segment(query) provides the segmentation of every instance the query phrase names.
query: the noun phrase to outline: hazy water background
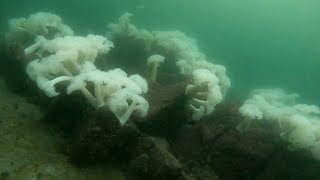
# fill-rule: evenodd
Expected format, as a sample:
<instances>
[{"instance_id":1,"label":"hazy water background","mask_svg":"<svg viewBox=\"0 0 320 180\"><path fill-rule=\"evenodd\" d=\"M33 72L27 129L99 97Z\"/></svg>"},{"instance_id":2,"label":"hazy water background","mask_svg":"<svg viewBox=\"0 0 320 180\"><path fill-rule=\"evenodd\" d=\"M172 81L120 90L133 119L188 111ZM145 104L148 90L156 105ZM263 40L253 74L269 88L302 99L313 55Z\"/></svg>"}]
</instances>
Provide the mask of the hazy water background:
<instances>
[{"instance_id":1,"label":"hazy water background","mask_svg":"<svg viewBox=\"0 0 320 180\"><path fill-rule=\"evenodd\" d=\"M258 87L281 87L290 91L299 93L306 102L320 105L320 4L320 0L196 0L90 0L1 0L0 12L1 32L5 29L7 19L14 17L26 16L37 11L48 11L59 14L66 24L70 25L78 34L97 33L102 34L106 33L106 24L115 20L121 14L128 11L134 14L133 22L146 29L166 30L178 29L197 39L201 50L209 56L215 58L217 63L225 65L231 78L233 91L246 95L249 90Z\"/></svg>"}]
</instances>

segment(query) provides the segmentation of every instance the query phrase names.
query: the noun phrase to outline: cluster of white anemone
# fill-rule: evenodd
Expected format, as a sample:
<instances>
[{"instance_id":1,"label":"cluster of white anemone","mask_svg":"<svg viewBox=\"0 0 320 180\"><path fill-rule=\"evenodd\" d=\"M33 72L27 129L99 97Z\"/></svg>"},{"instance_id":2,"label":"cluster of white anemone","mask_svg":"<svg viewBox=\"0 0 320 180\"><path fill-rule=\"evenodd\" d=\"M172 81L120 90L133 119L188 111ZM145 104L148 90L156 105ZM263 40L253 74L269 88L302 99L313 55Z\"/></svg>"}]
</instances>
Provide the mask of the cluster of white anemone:
<instances>
[{"instance_id":1,"label":"cluster of white anemone","mask_svg":"<svg viewBox=\"0 0 320 180\"><path fill-rule=\"evenodd\" d=\"M10 19L8 22L9 30L6 36L9 43L15 42L19 42L24 35L37 36L41 35L46 37L49 38L61 37L66 36L70 36L74 35L74 33L72 29L67 25L63 23L62 19L58 16L54 14L47 12L39 12L29 16L28 18L22 17Z\"/></svg>"},{"instance_id":2,"label":"cluster of white anemone","mask_svg":"<svg viewBox=\"0 0 320 180\"><path fill-rule=\"evenodd\" d=\"M193 84L190 84L185 91L187 95L191 97L191 103L188 105L193 113L193 119L197 120L204 116L211 113L216 105L221 102L231 84L230 78L226 75L226 67L207 61L206 56L199 50L195 40L186 36L182 31L148 31L143 29L139 29L129 21L132 14L126 13L119 18L118 23L109 24L109 31L106 36L112 37L116 36L125 37L129 39L134 39L143 40L146 46L145 49L148 50L152 47L155 47L169 54L175 54L175 63L181 74L190 75L194 77ZM150 60L158 59L157 64L154 68L158 67L160 62L163 62L165 54L161 54L157 56L151 56L148 61L148 66ZM205 86L207 86L206 93L203 92L201 99L195 98L194 96L198 97L200 92L196 93L194 92L199 90ZM151 81L155 81L155 75L153 72ZM205 103L200 103L200 99L207 102ZM151 71L156 73L156 70ZM196 99L199 102L195 103ZM219 95L223 95L220 98ZM203 95L207 94L207 96Z\"/></svg>"},{"instance_id":3,"label":"cluster of white anemone","mask_svg":"<svg viewBox=\"0 0 320 180\"><path fill-rule=\"evenodd\" d=\"M141 116L145 117L148 107L148 103L141 95L147 92L148 88L146 80L138 75L128 76L125 72L120 69L116 69L105 72L97 69L94 64L96 58L99 55L107 54L115 45L105 37L100 35L74 36L71 28L63 23L60 17L54 14L45 12L40 12L32 15L27 18L14 18L9 21L9 34L14 35L26 33L35 37L35 43L24 50L27 57L37 57L27 65L27 73L32 80L36 81L38 86L47 96L51 97L59 95L55 86L59 83L66 86L66 92L69 94L75 91L81 91L91 105L97 108L104 106L108 106L120 120L121 124L125 123L133 111L137 112ZM142 39L146 45L145 49L149 51L152 45L165 51L175 53L177 66L181 73L193 75L193 82L187 87L185 93L192 99L188 105L193 113L193 119L196 120L213 112L215 106L222 101L223 97L230 86L230 80L226 75L226 70L224 66L214 64L207 61L205 56L199 51L195 41L179 31L151 31L137 29L130 21L132 14L126 13L119 18L119 23L109 24L110 32L106 35L113 36L126 36L136 39ZM149 57L147 61L148 74L150 82L156 82L157 70L161 64L165 59L165 55L156 54Z\"/></svg>"},{"instance_id":4,"label":"cluster of white anemone","mask_svg":"<svg viewBox=\"0 0 320 180\"><path fill-rule=\"evenodd\" d=\"M214 110L215 106L220 103L223 99L223 96L220 89L219 84L218 86L219 80L215 74L206 69L198 69L193 72L193 84L188 85L185 90L185 94L191 97L191 99L188 105L193 113L192 118L194 120L198 120L202 118L203 116L211 114Z\"/></svg>"},{"instance_id":5,"label":"cluster of white anemone","mask_svg":"<svg viewBox=\"0 0 320 180\"><path fill-rule=\"evenodd\" d=\"M148 92L148 86L146 80L137 74L129 76L119 68L114 70L104 71L98 70L94 64L97 56L106 54L114 47L113 43L103 36L90 34L86 36L73 36L71 31L63 31L66 26L62 24L61 20L58 16L48 13L37 13L31 16L27 19L22 18L9 20L10 31L27 31L38 35L35 39L35 43L25 49L25 54L30 57L37 57L28 64L26 70L30 78L37 82L38 87L49 97L57 96L61 93L56 91L56 85L59 83L66 87L66 93L70 94L75 91L81 91L90 104L96 108L107 106L116 116L123 126L130 117L133 112L141 117L145 117L149 107L148 103L145 98L140 95ZM49 27L53 27L57 29L59 33L51 39L46 38L46 33Z\"/></svg>"},{"instance_id":6,"label":"cluster of white anemone","mask_svg":"<svg viewBox=\"0 0 320 180\"><path fill-rule=\"evenodd\" d=\"M310 150L314 158L320 160L320 108L314 105L302 104L296 103L298 94L287 94L281 89L259 89L252 91L249 97L239 109L240 112L245 119L237 128L238 130L243 131L248 130L251 120L267 120L281 128L280 129L280 137L289 143L288 149L292 151L301 149Z\"/></svg>"}]
</instances>

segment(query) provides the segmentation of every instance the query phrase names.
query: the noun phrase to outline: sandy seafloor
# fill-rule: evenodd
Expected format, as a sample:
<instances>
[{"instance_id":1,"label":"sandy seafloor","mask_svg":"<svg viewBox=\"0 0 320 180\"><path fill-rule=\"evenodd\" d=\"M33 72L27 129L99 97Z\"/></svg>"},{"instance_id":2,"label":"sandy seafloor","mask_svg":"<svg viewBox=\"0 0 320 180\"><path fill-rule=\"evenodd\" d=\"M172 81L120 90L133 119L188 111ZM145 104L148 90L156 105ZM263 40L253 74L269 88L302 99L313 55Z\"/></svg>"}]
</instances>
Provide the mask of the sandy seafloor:
<instances>
[{"instance_id":1,"label":"sandy seafloor","mask_svg":"<svg viewBox=\"0 0 320 180\"><path fill-rule=\"evenodd\" d=\"M89 179L100 180L122 180L127 179L121 171L106 165L104 166L86 168L76 167L69 162L66 155L58 151L63 139L59 136L55 135L49 131L47 127L40 121L42 116L40 109L36 106L27 102L25 98L14 94L8 90L3 80L0 77L0 166L1 180L50 180L54 179L65 180L84 180Z\"/></svg>"}]
</instances>

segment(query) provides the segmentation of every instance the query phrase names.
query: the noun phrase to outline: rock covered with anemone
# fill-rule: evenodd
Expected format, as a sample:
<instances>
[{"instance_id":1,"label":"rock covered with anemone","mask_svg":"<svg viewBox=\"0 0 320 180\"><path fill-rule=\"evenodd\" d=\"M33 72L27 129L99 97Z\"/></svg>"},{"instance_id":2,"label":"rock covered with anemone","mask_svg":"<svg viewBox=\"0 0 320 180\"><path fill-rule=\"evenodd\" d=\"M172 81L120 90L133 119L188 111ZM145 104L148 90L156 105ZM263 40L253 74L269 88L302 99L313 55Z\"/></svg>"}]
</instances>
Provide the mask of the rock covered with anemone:
<instances>
[{"instance_id":1,"label":"rock covered with anemone","mask_svg":"<svg viewBox=\"0 0 320 180\"><path fill-rule=\"evenodd\" d=\"M320 109L317 105L302 104L297 101L298 95L296 94L287 94L283 89L256 89L251 92L248 98L240 108L239 111L244 118L244 121L240 123L237 129L243 132L249 128L251 122L257 120L261 121L263 120L267 120L271 123L275 124L275 127L279 127L279 133L281 138L288 143L288 149L292 151L305 150L310 151L314 159L320 160Z\"/></svg>"},{"instance_id":2,"label":"rock covered with anemone","mask_svg":"<svg viewBox=\"0 0 320 180\"><path fill-rule=\"evenodd\" d=\"M110 24L107 38L103 36L90 34L86 36L81 36L75 35L72 29L63 23L61 18L55 14L44 12L40 12L34 14L27 18L14 18L9 21L9 28L8 37L20 34L27 34L34 38L34 43L25 49L25 56L33 58L26 67L26 71L31 80L35 81L40 89L49 97L54 97L60 94L56 88L57 83L64 86L65 93L70 94L75 91L80 91L83 95L93 107L98 108L106 106L115 114L123 126L133 112L142 117L146 117L149 106L148 102L143 96L148 90L148 82L155 83L160 71L172 64L176 67L175 73L180 74L193 76L192 84L189 85L185 91L187 96L190 97L190 103L186 105L192 113L192 120L200 120L203 116L211 114L217 104L221 103L230 85L230 80L227 76L225 66L214 64L207 60L206 56L199 50L194 39L187 37L182 31L150 31L136 28L130 21L132 14L126 13L119 18L119 22ZM137 62L136 64L143 62L143 66L147 65L148 74L144 77L137 75L144 72L139 71L129 77L122 67L117 67L111 70L108 66L108 59L106 62L106 72L97 66L96 62L97 56L103 56L105 59L111 57L106 55L118 46L122 46L117 41L120 36L123 40L127 38L133 41L138 40L142 40L144 45L142 49L149 58ZM157 58L156 62L153 60Z\"/></svg>"},{"instance_id":3,"label":"rock covered with anemone","mask_svg":"<svg viewBox=\"0 0 320 180\"><path fill-rule=\"evenodd\" d=\"M107 36L114 42L116 46L123 46L123 43L130 44L139 45L143 44L141 48L148 58L148 67L150 64L151 59L157 57L158 62L154 69L160 68L164 69L169 66L175 66L166 69L175 69L175 73L187 76L193 76L193 82L187 88L185 91L187 96L190 97L190 104L187 105L188 109L192 112L192 120L200 120L203 116L211 114L217 104L221 103L231 85L231 79L227 76L225 67L221 65L215 64L206 57L199 49L195 40L189 37L185 33L176 30L172 31L151 31L143 29L138 29L130 20L133 14L125 13L119 19L117 23L113 23L109 25L109 29ZM156 74L152 73L151 72L152 76L148 79L154 83ZM151 71L156 73L156 70Z\"/></svg>"}]
</instances>

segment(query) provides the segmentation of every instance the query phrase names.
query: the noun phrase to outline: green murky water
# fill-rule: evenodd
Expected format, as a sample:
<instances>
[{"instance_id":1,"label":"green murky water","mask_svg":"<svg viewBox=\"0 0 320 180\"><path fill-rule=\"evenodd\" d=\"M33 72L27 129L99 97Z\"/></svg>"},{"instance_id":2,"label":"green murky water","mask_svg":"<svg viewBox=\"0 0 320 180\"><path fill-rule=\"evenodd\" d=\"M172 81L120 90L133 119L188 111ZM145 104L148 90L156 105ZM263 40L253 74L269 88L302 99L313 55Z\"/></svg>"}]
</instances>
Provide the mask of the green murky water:
<instances>
[{"instance_id":1,"label":"green murky water","mask_svg":"<svg viewBox=\"0 0 320 180\"><path fill-rule=\"evenodd\" d=\"M232 89L241 94L247 94L249 90L258 87L281 87L300 94L307 101L314 104L319 104L320 50L320 2L316 0L301 1L297 0L284 0L280 2L276 0L245 0L241 1L223 0L201 0L196 2L192 0L167 0L159 1L137 0L97 0L93 1L85 0L56 1L28 0L13 1L3 0L0 9L2 30L5 26L8 18L26 16L37 11L49 11L58 14L78 33L85 34L91 32L104 34L106 30L106 24L115 19L124 12L129 11L135 15L133 22L141 27L148 29L178 29L197 39L202 51L211 57L215 58L217 62L225 65L232 80Z\"/></svg>"}]
</instances>

